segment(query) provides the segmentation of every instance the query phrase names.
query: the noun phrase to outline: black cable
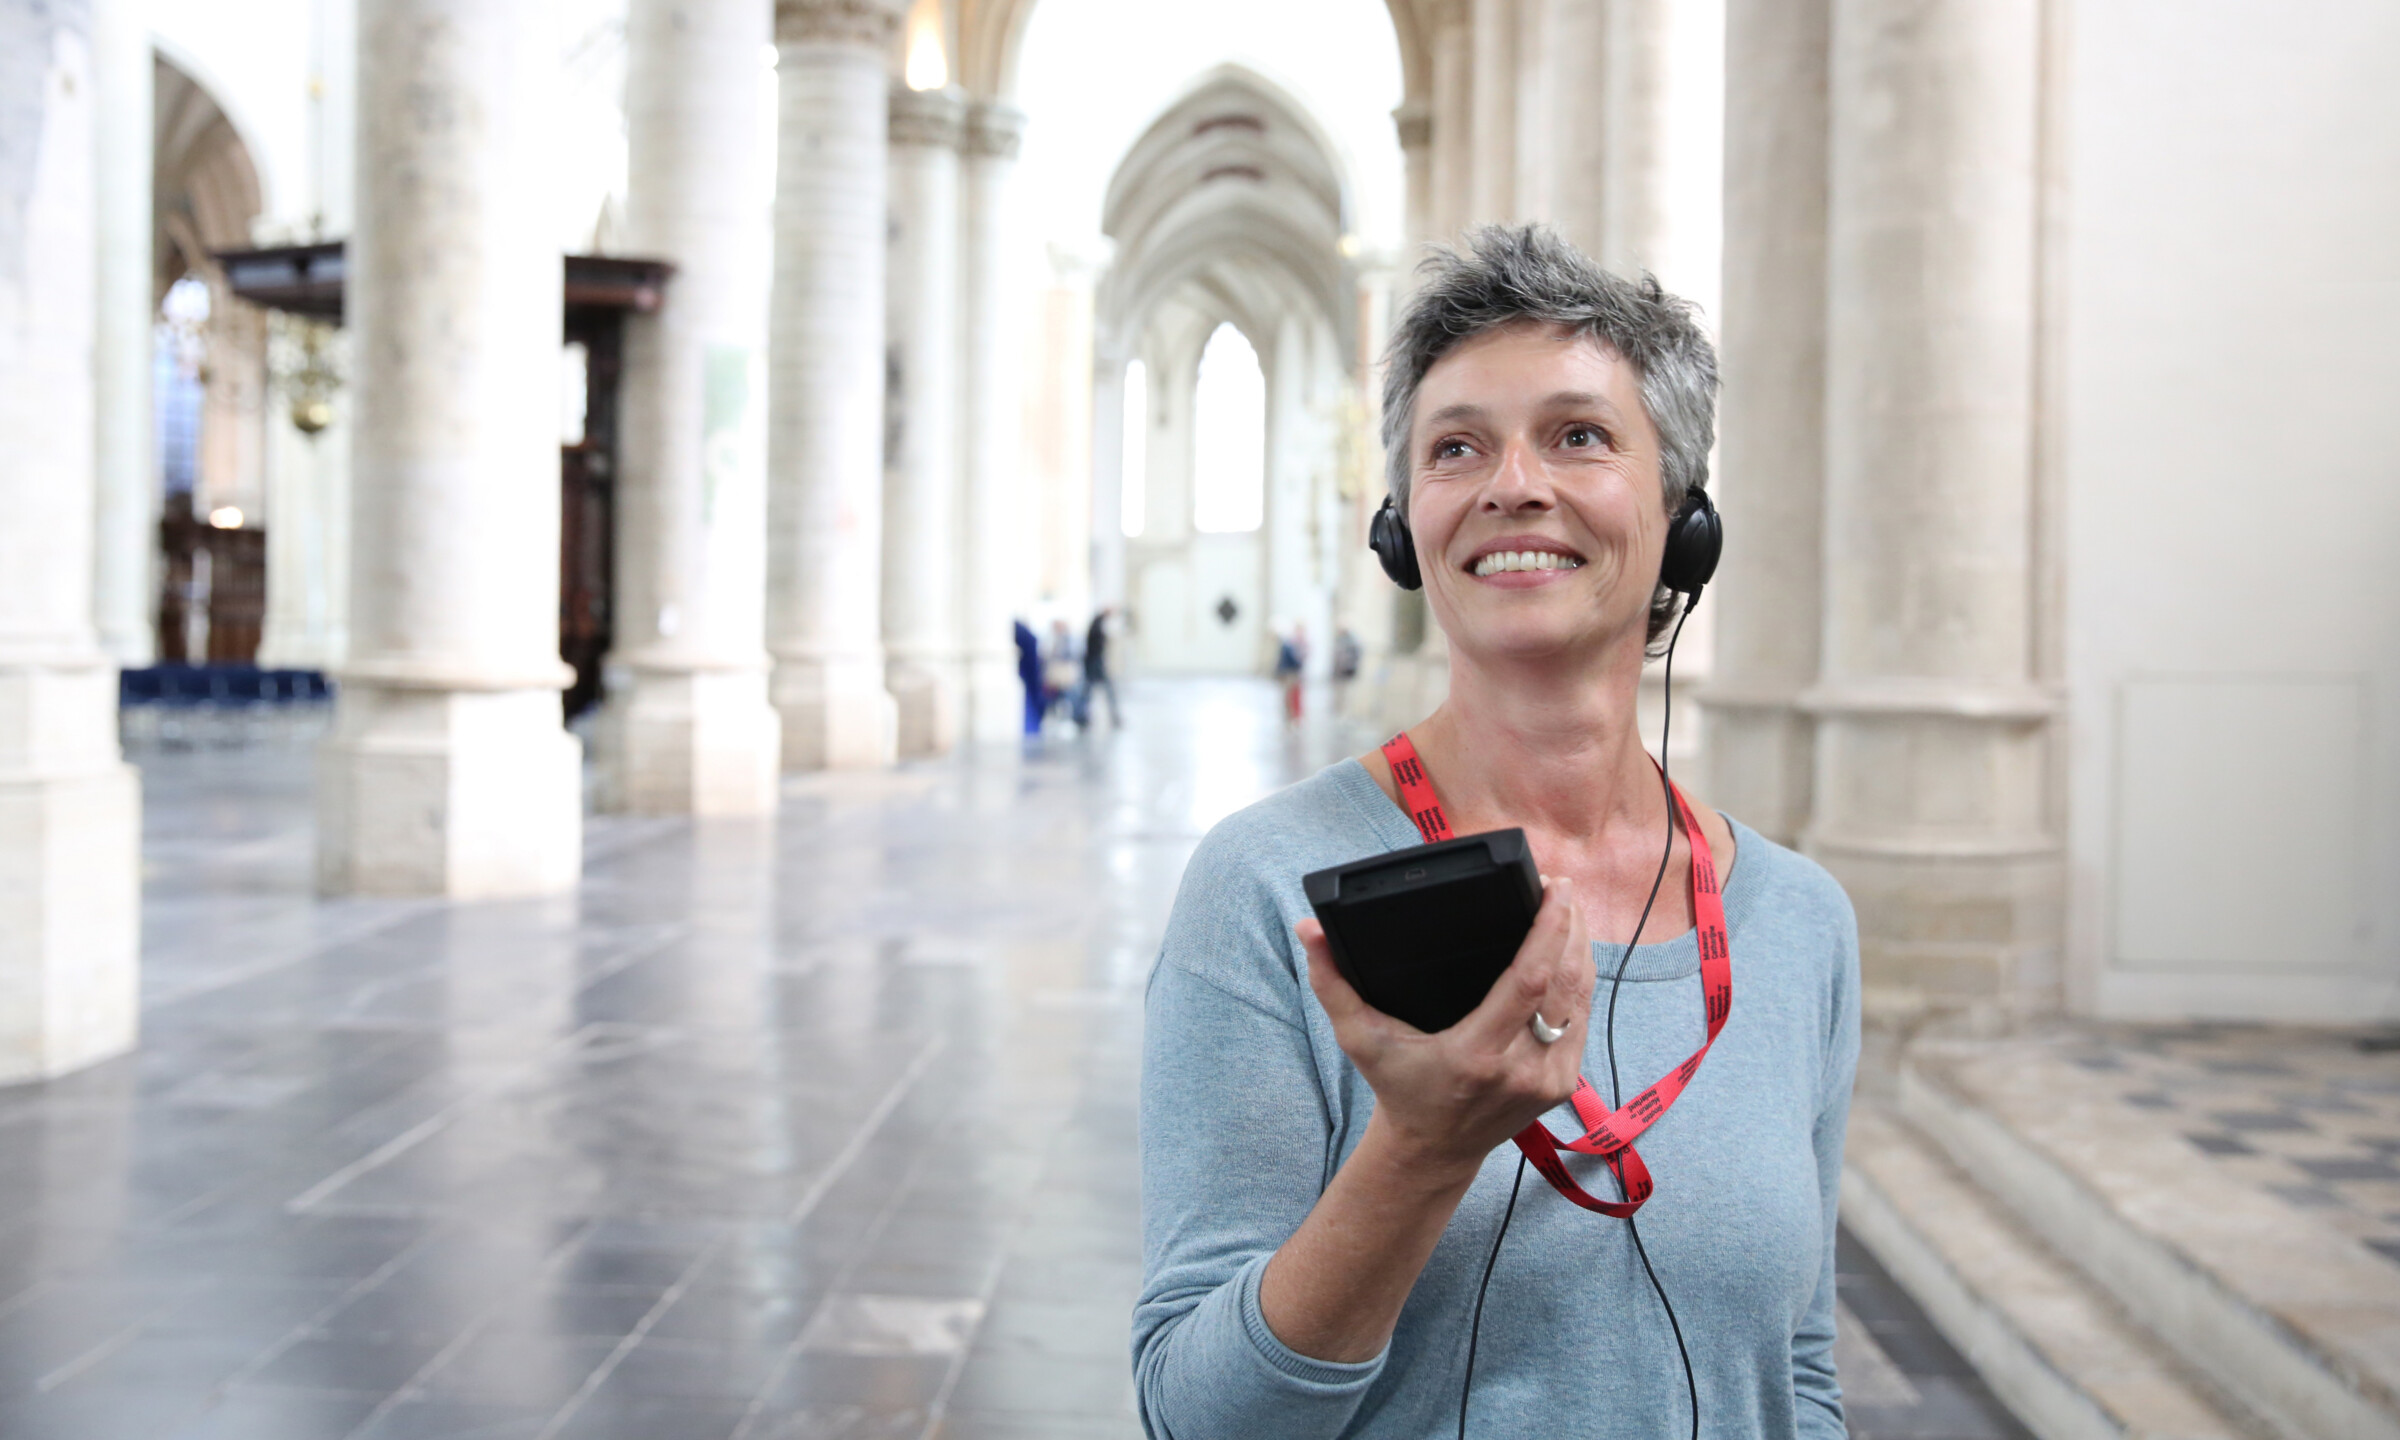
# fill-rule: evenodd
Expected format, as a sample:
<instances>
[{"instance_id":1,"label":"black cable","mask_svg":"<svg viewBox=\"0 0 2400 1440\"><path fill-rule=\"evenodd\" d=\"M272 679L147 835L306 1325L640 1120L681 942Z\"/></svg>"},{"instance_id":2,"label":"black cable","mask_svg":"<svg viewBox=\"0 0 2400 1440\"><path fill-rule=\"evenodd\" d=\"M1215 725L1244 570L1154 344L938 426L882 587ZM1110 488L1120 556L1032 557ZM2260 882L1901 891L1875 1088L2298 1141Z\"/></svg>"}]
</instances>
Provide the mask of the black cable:
<instances>
[{"instance_id":1,"label":"black cable","mask_svg":"<svg viewBox=\"0 0 2400 1440\"><path fill-rule=\"evenodd\" d=\"M1666 841L1657 872L1631 937L1626 943L1613 978L1604 1033L1609 1069L1611 1110L1621 1105L1619 1074L1614 1046L1614 1016L1624 974L1659 894L1671 859L1677 807L1668 769L1667 745L1671 736L1673 658L1683 624L1699 599L1696 590L1679 614L1664 657L1662 733L1659 765L1667 810ZM1499 1250L1508 1230L1526 1166L1526 1158L1521 1154L1507 1205L1487 1258L1474 1307L1459 1410L1458 1440L1465 1440L1467 1416L1485 1297ZM1691 1412L1693 1440L1698 1440L1699 1418L1695 1374L1679 1321L1648 1257L1633 1216L1625 1220L1646 1275L1667 1316L1682 1365ZM1621 1171L1621 1161L1611 1160L1608 1165L1623 1200L1630 1199Z\"/></svg>"},{"instance_id":2,"label":"black cable","mask_svg":"<svg viewBox=\"0 0 2400 1440\"><path fill-rule=\"evenodd\" d=\"M1467 1415L1484 1302L1501 1244L1505 1237L1519 1193L1527 1160L1521 1153L1506 1208L1492 1244L1478 1289L1472 1322L1459 1410L1458 1440L1465 1440Z\"/></svg>"},{"instance_id":3,"label":"black cable","mask_svg":"<svg viewBox=\"0 0 2400 1440\"><path fill-rule=\"evenodd\" d=\"M1614 1044L1614 1019L1624 974L1659 892L1671 860L1677 806L1669 772L1668 746L1671 735L1672 701L1672 664L1681 628L1698 601L1696 592L1680 613L1666 651L1663 675L1662 734L1659 765L1667 814L1665 843L1654 883L1631 938L1626 945L1613 978L1604 1034L1609 1069L1611 1110L1621 1105L1619 1072ZM1634 1217L1628 1216L1625 1221L1646 1275L1669 1320L1686 1381L1692 1421L1691 1436L1697 1440L1699 1424L1696 1378L1679 1321L1648 1257ZM1609 1169L1616 1180L1622 1201L1630 1198L1621 1172L1621 1160L1610 1160Z\"/></svg>"}]
</instances>

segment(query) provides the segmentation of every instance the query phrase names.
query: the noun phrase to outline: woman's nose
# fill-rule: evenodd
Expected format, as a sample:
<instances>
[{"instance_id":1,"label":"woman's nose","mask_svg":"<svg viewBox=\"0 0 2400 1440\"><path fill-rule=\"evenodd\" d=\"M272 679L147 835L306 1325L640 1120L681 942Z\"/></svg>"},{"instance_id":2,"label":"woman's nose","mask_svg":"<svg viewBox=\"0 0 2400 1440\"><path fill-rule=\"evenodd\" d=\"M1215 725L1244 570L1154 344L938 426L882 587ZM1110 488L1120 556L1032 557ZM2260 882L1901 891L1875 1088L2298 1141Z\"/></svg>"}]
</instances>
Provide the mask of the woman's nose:
<instances>
[{"instance_id":1,"label":"woman's nose","mask_svg":"<svg viewBox=\"0 0 2400 1440\"><path fill-rule=\"evenodd\" d=\"M1502 448L1484 499L1485 509L1511 512L1530 508L1547 508L1551 500L1547 478L1537 460L1522 443L1510 442Z\"/></svg>"}]
</instances>

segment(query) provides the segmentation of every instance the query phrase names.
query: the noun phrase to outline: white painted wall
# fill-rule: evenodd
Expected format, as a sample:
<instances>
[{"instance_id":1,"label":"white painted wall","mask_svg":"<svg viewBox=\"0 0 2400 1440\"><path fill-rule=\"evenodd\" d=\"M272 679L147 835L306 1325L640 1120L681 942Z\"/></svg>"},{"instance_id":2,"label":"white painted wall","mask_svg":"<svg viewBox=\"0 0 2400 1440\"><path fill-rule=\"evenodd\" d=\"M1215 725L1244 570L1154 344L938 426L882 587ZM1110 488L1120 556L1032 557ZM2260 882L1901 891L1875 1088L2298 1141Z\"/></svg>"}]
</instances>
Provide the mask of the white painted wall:
<instances>
[{"instance_id":1,"label":"white painted wall","mask_svg":"<svg viewBox=\"0 0 2400 1440\"><path fill-rule=\"evenodd\" d=\"M2324 0L2081 0L2065 44L2056 454L2064 506L2065 659L2069 693L2070 1003L2109 1016L2177 1015L2363 1021L2400 1013L2400 470L2400 87L2400 6Z\"/></svg>"}]
</instances>

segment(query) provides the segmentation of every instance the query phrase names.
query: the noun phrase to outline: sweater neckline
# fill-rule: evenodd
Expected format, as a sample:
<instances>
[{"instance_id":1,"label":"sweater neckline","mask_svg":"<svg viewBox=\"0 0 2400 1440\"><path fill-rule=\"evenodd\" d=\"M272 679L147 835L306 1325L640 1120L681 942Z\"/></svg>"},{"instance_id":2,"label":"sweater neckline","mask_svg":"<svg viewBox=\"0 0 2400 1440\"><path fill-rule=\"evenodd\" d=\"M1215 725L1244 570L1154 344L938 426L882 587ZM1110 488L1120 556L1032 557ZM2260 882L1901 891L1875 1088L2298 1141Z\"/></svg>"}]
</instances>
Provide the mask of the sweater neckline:
<instances>
[{"instance_id":1,"label":"sweater neckline","mask_svg":"<svg viewBox=\"0 0 2400 1440\"><path fill-rule=\"evenodd\" d=\"M1332 766L1327 773L1361 816L1384 853L1423 843L1414 825L1383 791L1356 757L1348 757ZM1625 962L1623 980L1627 984L1661 982L1687 978L1698 973L1699 961L1696 931L1689 929L1668 939L1635 946ZM1736 851L1732 866L1722 877L1722 892L1730 941L1738 939L1750 910L1761 866L1753 862L1764 839L1732 816L1723 816L1735 837ZM1624 945L1594 940L1593 953L1597 973L1603 981L1614 978ZM1733 945L1738 960L1740 946ZM1679 883L1672 875L1667 883Z\"/></svg>"}]
</instances>

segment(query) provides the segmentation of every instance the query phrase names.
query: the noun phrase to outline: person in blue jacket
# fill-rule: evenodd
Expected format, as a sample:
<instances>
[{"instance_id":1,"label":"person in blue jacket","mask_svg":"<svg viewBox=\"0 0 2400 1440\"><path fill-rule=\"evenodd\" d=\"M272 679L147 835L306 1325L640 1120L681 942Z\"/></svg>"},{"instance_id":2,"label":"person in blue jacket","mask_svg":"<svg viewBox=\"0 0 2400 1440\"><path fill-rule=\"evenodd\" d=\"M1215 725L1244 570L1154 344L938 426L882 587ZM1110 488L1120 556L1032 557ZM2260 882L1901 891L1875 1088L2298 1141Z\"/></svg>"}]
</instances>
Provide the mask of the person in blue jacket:
<instances>
[{"instance_id":1,"label":"person in blue jacket","mask_svg":"<svg viewBox=\"0 0 2400 1440\"><path fill-rule=\"evenodd\" d=\"M1042 663L1038 638L1024 620L1018 618L1014 623L1014 639L1018 654L1018 673L1024 692L1024 734L1029 737L1039 735L1045 707L1043 688Z\"/></svg>"}]
</instances>

